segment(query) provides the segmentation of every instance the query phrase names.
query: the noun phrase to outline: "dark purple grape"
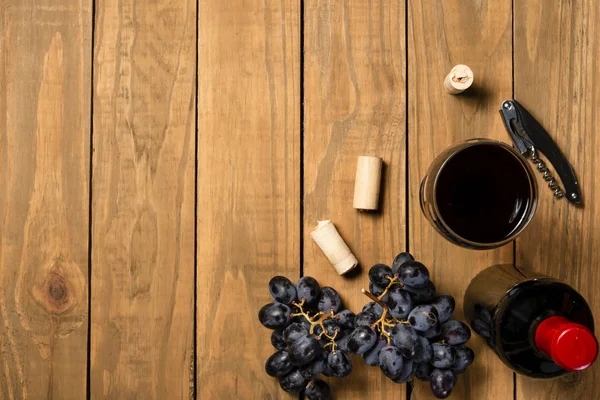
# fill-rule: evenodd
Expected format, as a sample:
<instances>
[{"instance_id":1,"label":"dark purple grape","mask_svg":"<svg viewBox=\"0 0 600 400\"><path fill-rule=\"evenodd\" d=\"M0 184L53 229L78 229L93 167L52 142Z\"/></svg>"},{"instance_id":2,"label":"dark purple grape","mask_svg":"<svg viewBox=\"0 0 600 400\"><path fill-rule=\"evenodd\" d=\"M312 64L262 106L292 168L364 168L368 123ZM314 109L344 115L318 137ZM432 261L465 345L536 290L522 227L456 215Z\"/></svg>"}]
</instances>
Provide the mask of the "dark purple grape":
<instances>
[{"instance_id":1,"label":"dark purple grape","mask_svg":"<svg viewBox=\"0 0 600 400\"><path fill-rule=\"evenodd\" d=\"M319 300L318 299L320 295L320 287L317 281L313 277L307 276L300 279L296 284L297 297L301 302L303 298L306 304L312 304Z\"/></svg>"},{"instance_id":2,"label":"dark purple grape","mask_svg":"<svg viewBox=\"0 0 600 400\"><path fill-rule=\"evenodd\" d=\"M387 346L387 340L384 338L379 338L375 345L367 351L362 355L365 361L368 365L373 366L379 365L379 356L381 349Z\"/></svg>"},{"instance_id":3,"label":"dark purple grape","mask_svg":"<svg viewBox=\"0 0 600 400\"><path fill-rule=\"evenodd\" d=\"M320 294L317 307L320 312L330 313L332 309L334 313L340 312L342 305L341 298L335 289L328 287L323 287Z\"/></svg>"},{"instance_id":4,"label":"dark purple grape","mask_svg":"<svg viewBox=\"0 0 600 400\"><path fill-rule=\"evenodd\" d=\"M455 373L451 370L445 369L434 369L430 375L430 386L433 394L438 398L443 399L448 397L451 393L453 388L456 383L456 377Z\"/></svg>"},{"instance_id":5,"label":"dark purple grape","mask_svg":"<svg viewBox=\"0 0 600 400\"><path fill-rule=\"evenodd\" d=\"M308 334L309 330L302 324L297 322L294 322L289 325L283 330L283 338L286 344L290 345L300 338Z\"/></svg>"},{"instance_id":6,"label":"dark purple grape","mask_svg":"<svg viewBox=\"0 0 600 400\"><path fill-rule=\"evenodd\" d=\"M287 345L283 337L283 331L281 330L274 330L271 335L271 343L275 348L279 350L283 350L286 349Z\"/></svg>"},{"instance_id":7,"label":"dark purple grape","mask_svg":"<svg viewBox=\"0 0 600 400\"><path fill-rule=\"evenodd\" d=\"M280 378L279 382L282 389L289 393L300 393L306 386L308 382L302 375L298 369L294 369L286 375Z\"/></svg>"},{"instance_id":8,"label":"dark purple grape","mask_svg":"<svg viewBox=\"0 0 600 400\"><path fill-rule=\"evenodd\" d=\"M260 309L259 314L259 320L262 325L270 329L283 329L290 323L291 319L290 315L292 310L286 305L281 303L270 303L265 305Z\"/></svg>"},{"instance_id":9,"label":"dark purple grape","mask_svg":"<svg viewBox=\"0 0 600 400\"><path fill-rule=\"evenodd\" d=\"M448 368L452 366L455 361L455 352L452 346L445 344L437 343L432 344L433 355L431 360L431 364L436 368Z\"/></svg>"},{"instance_id":10,"label":"dark purple grape","mask_svg":"<svg viewBox=\"0 0 600 400\"><path fill-rule=\"evenodd\" d=\"M406 285L417 288L423 287L429 280L429 272L427 268L421 263L417 261L410 261L403 263L397 271L396 275L397 275L399 280Z\"/></svg>"},{"instance_id":11,"label":"dark purple grape","mask_svg":"<svg viewBox=\"0 0 600 400\"><path fill-rule=\"evenodd\" d=\"M393 380L399 378L402 371L403 363L403 358L402 354L398 348L392 345L387 345L380 351L379 360L380 367L383 373L389 378Z\"/></svg>"},{"instance_id":12,"label":"dark purple grape","mask_svg":"<svg viewBox=\"0 0 600 400\"><path fill-rule=\"evenodd\" d=\"M369 285L369 290L372 294L376 296L380 296L385 290L387 286L380 286L376 285L372 282L370 282Z\"/></svg>"},{"instance_id":13,"label":"dark purple grape","mask_svg":"<svg viewBox=\"0 0 600 400\"><path fill-rule=\"evenodd\" d=\"M290 360L288 352L284 351L278 351L272 355L268 358L265 365L265 369L267 374L273 377L280 377L290 372L294 367Z\"/></svg>"},{"instance_id":14,"label":"dark purple grape","mask_svg":"<svg viewBox=\"0 0 600 400\"><path fill-rule=\"evenodd\" d=\"M426 331L419 331L418 333L422 336L429 339L433 339L437 337L441 334L441 324L438 323L432 328Z\"/></svg>"},{"instance_id":15,"label":"dark purple grape","mask_svg":"<svg viewBox=\"0 0 600 400\"><path fill-rule=\"evenodd\" d=\"M405 358L412 359L415 357L419 340L419 336L413 328L408 325L402 324L397 324L392 331L392 340L394 345L400 350L402 354Z\"/></svg>"},{"instance_id":16,"label":"dark purple grape","mask_svg":"<svg viewBox=\"0 0 600 400\"><path fill-rule=\"evenodd\" d=\"M399 286L394 285L390 290L387 295L386 303L388 306L390 314L396 318L401 319L405 319L413 308L414 307L412 295L408 292L404 290Z\"/></svg>"},{"instance_id":17,"label":"dark purple grape","mask_svg":"<svg viewBox=\"0 0 600 400\"><path fill-rule=\"evenodd\" d=\"M306 316L301 315L297 315L292 318L291 323L299 323L305 327L308 331L310 329L311 325L305 317Z\"/></svg>"},{"instance_id":18,"label":"dark purple grape","mask_svg":"<svg viewBox=\"0 0 600 400\"><path fill-rule=\"evenodd\" d=\"M408 320L409 324L416 330L421 331L426 331L430 329L435 327L438 323L438 316L437 309L430 305L420 305L422 306L417 306L409 313Z\"/></svg>"},{"instance_id":19,"label":"dark purple grape","mask_svg":"<svg viewBox=\"0 0 600 400\"><path fill-rule=\"evenodd\" d=\"M306 395L307 400L332 400L331 391L329 385L325 382L319 379L315 379L307 385L305 392L305 397Z\"/></svg>"},{"instance_id":20,"label":"dark purple grape","mask_svg":"<svg viewBox=\"0 0 600 400\"><path fill-rule=\"evenodd\" d=\"M330 336L334 336L336 332L340 330L340 328L337 321L333 319L328 319L322 322L325 328L328 335ZM315 332L316 334L320 334L321 333L316 331L317 326L318 327L320 332L320 325L319 327L318 324L315 328Z\"/></svg>"},{"instance_id":21,"label":"dark purple grape","mask_svg":"<svg viewBox=\"0 0 600 400\"><path fill-rule=\"evenodd\" d=\"M321 354L321 346L318 340L312 335L305 335L298 339L289 346L288 351L290 355L290 359L293 365L300 366L307 364Z\"/></svg>"},{"instance_id":22,"label":"dark purple grape","mask_svg":"<svg viewBox=\"0 0 600 400\"><path fill-rule=\"evenodd\" d=\"M311 362L305 365L300 367L300 372L303 376L303 377L309 381L317 377L322 374L322 373L325 368L325 360L321 359L316 359Z\"/></svg>"},{"instance_id":23,"label":"dark purple grape","mask_svg":"<svg viewBox=\"0 0 600 400\"><path fill-rule=\"evenodd\" d=\"M474 352L469 348L465 346L460 346L454 348L456 355L454 364L450 367L456 374L460 374L466 370L468 366L472 364L474 360Z\"/></svg>"},{"instance_id":24,"label":"dark purple grape","mask_svg":"<svg viewBox=\"0 0 600 400\"><path fill-rule=\"evenodd\" d=\"M413 301L414 299L415 304L420 304L427 303L434 299L436 295L436 290L435 286L430 279L423 287L419 288L415 288L408 285L405 285L403 289L410 292L413 296Z\"/></svg>"},{"instance_id":25,"label":"dark purple grape","mask_svg":"<svg viewBox=\"0 0 600 400\"><path fill-rule=\"evenodd\" d=\"M376 264L370 268L369 273L369 278L371 282L375 284L383 287L387 287L393 275L392 271L390 267L384 264Z\"/></svg>"},{"instance_id":26,"label":"dark purple grape","mask_svg":"<svg viewBox=\"0 0 600 400\"><path fill-rule=\"evenodd\" d=\"M414 358L413 359L414 361L419 363L428 362L432 359L432 346L428 339L422 336L419 336Z\"/></svg>"},{"instance_id":27,"label":"dark purple grape","mask_svg":"<svg viewBox=\"0 0 600 400\"><path fill-rule=\"evenodd\" d=\"M331 373L329 366L326 361L325 366L325 367L322 373L324 376L328 377L332 377L333 375Z\"/></svg>"},{"instance_id":28,"label":"dark purple grape","mask_svg":"<svg viewBox=\"0 0 600 400\"><path fill-rule=\"evenodd\" d=\"M336 348L346 353L350 353L350 352L347 346L350 336L351 331L343 331L339 333L338 334L335 340L336 344ZM331 350L331 347L327 347L327 350Z\"/></svg>"},{"instance_id":29,"label":"dark purple grape","mask_svg":"<svg viewBox=\"0 0 600 400\"><path fill-rule=\"evenodd\" d=\"M364 326L370 326L374 324L378 319L378 318L374 313L370 312L366 311L368 312L361 312L356 315L355 320L355 327Z\"/></svg>"},{"instance_id":30,"label":"dark purple grape","mask_svg":"<svg viewBox=\"0 0 600 400\"><path fill-rule=\"evenodd\" d=\"M449 345L455 346L465 344L470 338L471 334L470 330L466 324L460 321L454 320L450 320L440 326L442 327L442 332L441 337L446 340Z\"/></svg>"},{"instance_id":31,"label":"dark purple grape","mask_svg":"<svg viewBox=\"0 0 600 400\"><path fill-rule=\"evenodd\" d=\"M278 302L285 304L289 304L293 301L297 301L297 294L296 289L292 282L288 278L281 276L274 276L270 281L268 286L271 296Z\"/></svg>"},{"instance_id":32,"label":"dark purple grape","mask_svg":"<svg viewBox=\"0 0 600 400\"><path fill-rule=\"evenodd\" d=\"M370 312L374 314L377 318L380 318L383 312L383 309L381 305L375 302L369 302L363 307L362 312Z\"/></svg>"},{"instance_id":33,"label":"dark purple grape","mask_svg":"<svg viewBox=\"0 0 600 400\"><path fill-rule=\"evenodd\" d=\"M420 380L423 381L429 381L429 377L433 369L433 366L428 362L423 362L425 363L421 363L417 364L415 371L415 377Z\"/></svg>"},{"instance_id":34,"label":"dark purple grape","mask_svg":"<svg viewBox=\"0 0 600 400\"><path fill-rule=\"evenodd\" d=\"M454 298L450 295L441 295L436 297L431 304L433 306L437 309L438 313L438 319L440 323L444 323L449 320L453 313L455 309L455 302Z\"/></svg>"},{"instance_id":35,"label":"dark purple grape","mask_svg":"<svg viewBox=\"0 0 600 400\"><path fill-rule=\"evenodd\" d=\"M349 358L344 352L340 351L336 351L329 354L327 359L327 363L329 367L329 370L332 376L337 377L344 377L350 374L352 370L352 364Z\"/></svg>"},{"instance_id":36,"label":"dark purple grape","mask_svg":"<svg viewBox=\"0 0 600 400\"><path fill-rule=\"evenodd\" d=\"M393 261L392 266L392 271L394 275L396 275L398 270L402 264L403 265L406 262L410 261L414 261L414 257L409 253L408 252L405 252L398 254Z\"/></svg>"},{"instance_id":37,"label":"dark purple grape","mask_svg":"<svg viewBox=\"0 0 600 400\"><path fill-rule=\"evenodd\" d=\"M393 379L393 382L400 384L402 383L406 383L411 380L414 374L414 370L416 366L416 364L413 360L404 359L404 364L401 373L399 377L395 379Z\"/></svg>"},{"instance_id":38,"label":"dark purple grape","mask_svg":"<svg viewBox=\"0 0 600 400\"><path fill-rule=\"evenodd\" d=\"M358 326L350 335L349 341L347 346L351 353L357 354L361 355L370 349L374 346L377 340L377 335L373 329L367 326Z\"/></svg>"},{"instance_id":39,"label":"dark purple grape","mask_svg":"<svg viewBox=\"0 0 600 400\"><path fill-rule=\"evenodd\" d=\"M339 330L339 326L338 326L336 321L329 319L326 320L322 322L326 330L327 334L331 336L335 334L335 329ZM321 335L322 329L320 325L315 325L313 330L313 334L316 335ZM325 341L329 341L329 339L327 339L325 335L322 335L322 337Z\"/></svg>"},{"instance_id":40,"label":"dark purple grape","mask_svg":"<svg viewBox=\"0 0 600 400\"><path fill-rule=\"evenodd\" d=\"M348 310L343 310L336 314L338 324L342 329L353 329L355 325L354 326L355 315L352 311Z\"/></svg>"}]
</instances>

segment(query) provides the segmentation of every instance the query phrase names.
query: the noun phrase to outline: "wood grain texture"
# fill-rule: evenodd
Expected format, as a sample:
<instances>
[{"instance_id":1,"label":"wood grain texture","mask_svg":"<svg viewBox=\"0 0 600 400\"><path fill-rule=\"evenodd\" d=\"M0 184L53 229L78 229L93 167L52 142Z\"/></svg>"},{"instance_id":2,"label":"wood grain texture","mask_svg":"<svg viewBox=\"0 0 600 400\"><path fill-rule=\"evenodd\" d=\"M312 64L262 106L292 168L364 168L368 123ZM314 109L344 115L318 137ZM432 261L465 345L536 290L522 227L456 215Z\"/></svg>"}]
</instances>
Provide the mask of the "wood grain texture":
<instances>
[{"instance_id":1,"label":"wood grain texture","mask_svg":"<svg viewBox=\"0 0 600 400\"><path fill-rule=\"evenodd\" d=\"M409 92L409 129L409 221L410 251L429 268L439 293L452 294L456 300L455 318L463 319L463 296L468 284L478 271L496 263L513 261L513 246L509 244L497 250L487 251L466 250L450 243L435 231L422 214L419 202L419 185L429 166L436 156L452 144L476 137L492 138L509 142L497 110L502 100L511 97L512 44L511 46L511 2L447 1L424 1L410 0L409 5L408 50ZM489 399L500 400L513 398L513 376L481 338L474 335L468 345L476 352L475 362L466 373L460 376L451 398L458 399ZM447 94L443 86L443 79L455 64L466 64L473 70L475 78L473 86L465 93L455 96ZM432 398L429 384L417 381L411 399Z\"/></svg>"},{"instance_id":2,"label":"wood grain texture","mask_svg":"<svg viewBox=\"0 0 600 400\"><path fill-rule=\"evenodd\" d=\"M403 2L389 1L330 1L307 0L305 4L305 142L304 165L305 189L304 248L305 256L304 275L315 277L322 286L331 286L339 291L346 307L358 313L370 300L360 292L362 287L368 289L368 269L375 263L391 263L396 254L405 250L406 165L405 41L405 11ZM349 399L405 399L405 385L394 384L381 373L380 369L367 366L360 357L352 357L353 371L349 379L329 379L336 398ZM309 235L319 220L331 219L361 264L361 271L345 277L339 276ZM382 157L385 166L382 180L379 213L359 212L353 208L353 196L357 157L362 155Z\"/></svg>"},{"instance_id":3,"label":"wood grain texture","mask_svg":"<svg viewBox=\"0 0 600 400\"><path fill-rule=\"evenodd\" d=\"M557 201L538 175L540 198L536 215L530 227L517 241L517 263L570 284L586 298L598 323L600 303L598 266L600 262L600 236L598 229L600 218L598 174L600 170L600 140L597 136L600 93L599 65L600 51L600 31L597 24L600 19L600 4L596 1L559 2L551 5L542 0L515 1L515 98L525 106L547 130L574 167L582 190L583 207L577 208L563 200ZM600 368L597 363L592 368L577 375L548 381L533 380L518 376L517 383L517 399L597 399L600 382Z\"/></svg>"},{"instance_id":4,"label":"wood grain texture","mask_svg":"<svg viewBox=\"0 0 600 400\"><path fill-rule=\"evenodd\" d=\"M92 399L148 399L189 398L191 389L190 371L193 360L193 337L195 145L195 120L196 4L193 0L181 1L161 0L150 2L131 0L101 0L96 3L94 64L93 167L93 212L91 326L91 372L90 391Z\"/></svg>"},{"instance_id":5,"label":"wood grain texture","mask_svg":"<svg viewBox=\"0 0 600 400\"><path fill-rule=\"evenodd\" d=\"M275 351L270 342L271 331L261 326L257 318L260 306L272 301L267 284L274 275L283 275L295 281L300 275L299 217L300 207L300 10L298 1L237 0L233 1L209 0L200 2L199 16L198 165L197 370L198 399L261 399L294 398L280 389L277 381L264 373L264 362Z\"/></svg>"},{"instance_id":6,"label":"wood grain texture","mask_svg":"<svg viewBox=\"0 0 600 400\"><path fill-rule=\"evenodd\" d=\"M90 108L91 1L38 1L4 0L0 4L0 205L0 371L0 399L80 399L86 396L87 332L88 232Z\"/></svg>"}]
</instances>

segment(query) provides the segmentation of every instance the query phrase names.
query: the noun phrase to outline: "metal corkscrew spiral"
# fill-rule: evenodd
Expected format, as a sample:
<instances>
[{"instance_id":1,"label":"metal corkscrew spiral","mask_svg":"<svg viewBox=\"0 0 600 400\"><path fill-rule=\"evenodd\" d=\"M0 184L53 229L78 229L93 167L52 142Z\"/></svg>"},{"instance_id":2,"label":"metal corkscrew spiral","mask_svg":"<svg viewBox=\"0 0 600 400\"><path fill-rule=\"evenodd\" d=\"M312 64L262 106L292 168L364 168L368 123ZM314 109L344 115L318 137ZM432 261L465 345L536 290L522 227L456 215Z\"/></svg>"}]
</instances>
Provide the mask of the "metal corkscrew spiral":
<instances>
[{"instance_id":1,"label":"metal corkscrew spiral","mask_svg":"<svg viewBox=\"0 0 600 400\"><path fill-rule=\"evenodd\" d=\"M536 149L532 147L531 152L531 158L532 162L536 165L537 170L543 174L543 179L548 182L548 187L552 190L555 197L558 198L564 198L564 191L561 189L556 180L551 174L545 163L542 159L538 157Z\"/></svg>"}]
</instances>

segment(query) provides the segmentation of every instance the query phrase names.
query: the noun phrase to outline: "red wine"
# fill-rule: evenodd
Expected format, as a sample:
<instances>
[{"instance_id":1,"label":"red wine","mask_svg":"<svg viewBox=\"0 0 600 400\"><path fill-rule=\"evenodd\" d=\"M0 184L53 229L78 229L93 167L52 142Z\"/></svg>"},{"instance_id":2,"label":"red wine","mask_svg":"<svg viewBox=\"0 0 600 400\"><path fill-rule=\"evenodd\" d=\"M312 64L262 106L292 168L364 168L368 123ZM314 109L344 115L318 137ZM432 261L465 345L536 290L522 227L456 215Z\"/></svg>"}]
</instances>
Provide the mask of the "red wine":
<instances>
[{"instance_id":1,"label":"red wine","mask_svg":"<svg viewBox=\"0 0 600 400\"><path fill-rule=\"evenodd\" d=\"M584 298L570 286L550 278L525 270L519 271L511 265L497 265L482 271L471 282L465 294L464 308L465 316L474 331L485 338L487 343L510 368L519 373L538 378L549 378L558 376L570 370L580 370L588 367L596 360L598 344L593 334L594 324L592 313Z\"/></svg>"},{"instance_id":2,"label":"red wine","mask_svg":"<svg viewBox=\"0 0 600 400\"><path fill-rule=\"evenodd\" d=\"M500 146L488 143L480 143L468 147L458 152L448 159L440 171L436 184L435 195L440 217L450 229L463 238L476 243L495 243L506 239L525 224L532 205L532 182L523 164L524 160Z\"/></svg>"}]
</instances>

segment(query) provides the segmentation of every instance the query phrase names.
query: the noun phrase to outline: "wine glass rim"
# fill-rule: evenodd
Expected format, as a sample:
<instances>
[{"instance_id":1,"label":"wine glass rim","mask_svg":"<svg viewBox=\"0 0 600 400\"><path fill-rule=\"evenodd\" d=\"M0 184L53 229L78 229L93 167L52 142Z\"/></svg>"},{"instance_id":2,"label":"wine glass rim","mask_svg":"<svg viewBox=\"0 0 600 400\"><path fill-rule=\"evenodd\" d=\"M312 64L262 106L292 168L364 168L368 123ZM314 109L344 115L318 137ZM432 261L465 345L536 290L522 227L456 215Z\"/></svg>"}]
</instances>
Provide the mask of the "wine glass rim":
<instances>
[{"instance_id":1,"label":"wine glass rim","mask_svg":"<svg viewBox=\"0 0 600 400\"><path fill-rule=\"evenodd\" d=\"M537 199L538 195L537 184L533 170L524 157L512 147L506 143L498 140L485 138L476 138L461 142L465 147L458 147L444 160L435 176L432 188L433 194L437 193L437 184L442 171L450 160L459 153L468 148L480 145L495 145L505 150L513 156L522 165L530 184L530 202L523 224L516 229L505 239L495 242L478 242L467 239L460 235L449 226L443 218L438 206L437 200L432 202L435 212L440 222L445 229L462 243L473 248L486 249L490 249L499 247L514 240L529 224L533 218L537 207Z\"/></svg>"}]
</instances>

